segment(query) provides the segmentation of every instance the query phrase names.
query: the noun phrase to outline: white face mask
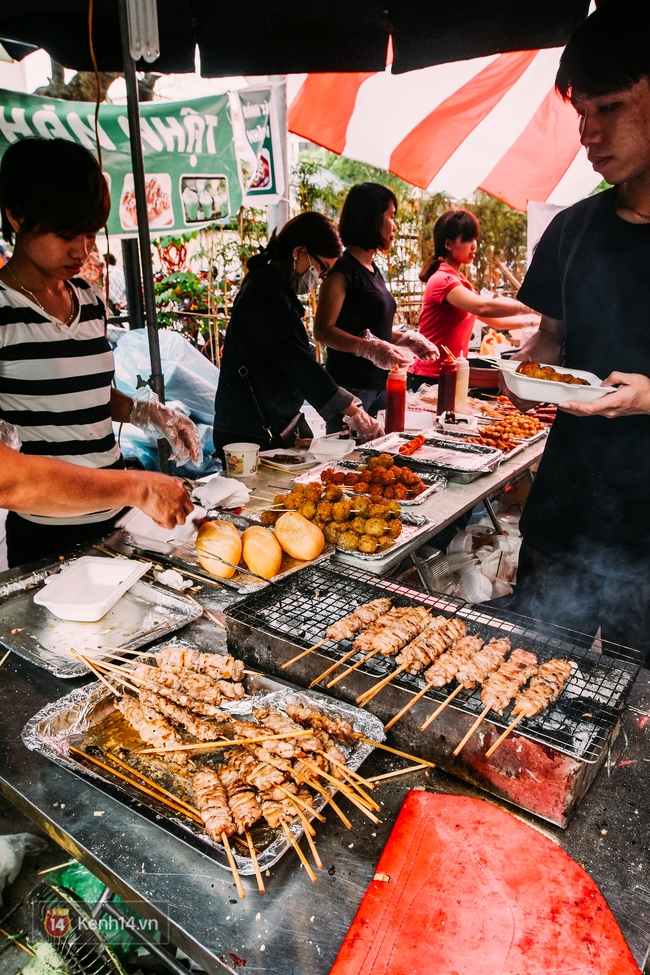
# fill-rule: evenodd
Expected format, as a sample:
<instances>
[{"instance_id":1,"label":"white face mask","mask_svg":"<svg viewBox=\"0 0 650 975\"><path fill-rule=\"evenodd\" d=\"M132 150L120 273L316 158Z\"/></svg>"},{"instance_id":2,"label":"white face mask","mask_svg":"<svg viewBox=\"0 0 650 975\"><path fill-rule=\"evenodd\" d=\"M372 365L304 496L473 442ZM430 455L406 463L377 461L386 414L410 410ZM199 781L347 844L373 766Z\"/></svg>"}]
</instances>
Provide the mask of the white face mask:
<instances>
[{"instance_id":1,"label":"white face mask","mask_svg":"<svg viewBox=\"0 0 650 975\"><path fill-rule=\"evenodd\" d=\"M293 269L291 279L291 286L297 295L306 294L315 290L320 285L321 281L319 272L311 264L305 273L300 275Z\"/></svg>"}]
</instances>

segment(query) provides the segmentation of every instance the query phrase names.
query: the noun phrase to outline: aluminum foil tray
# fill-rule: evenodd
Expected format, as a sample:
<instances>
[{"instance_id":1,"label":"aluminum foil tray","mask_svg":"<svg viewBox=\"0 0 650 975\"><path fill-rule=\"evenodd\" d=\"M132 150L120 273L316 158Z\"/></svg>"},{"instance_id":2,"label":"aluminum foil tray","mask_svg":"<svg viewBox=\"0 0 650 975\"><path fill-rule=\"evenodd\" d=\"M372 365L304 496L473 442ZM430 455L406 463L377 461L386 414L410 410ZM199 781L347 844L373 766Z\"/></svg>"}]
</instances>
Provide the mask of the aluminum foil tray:
<instances>
[{"instance_id":1,"label":"aluminum foil tray","mask_svg":"<svg viewBox=\"0 0 650 975\"><path fill-rule=\"evenodd\" d=\"M375 562L394 555L402 550L406 551L411 549L414 543L422 536L428 536L431 532L434 522L422 515L416 515L405 511L401 516L403 525L401 533L392 546L375 553L366 553L356 550L344 549L337 544L336 548L337 552L364 562Z\"/></svg>"},{"instance_id":2,"label":"aluminum foil tray","mask_svg":"<svg viewBox=\"0 0 650 975\"><path fill-rule=\"evenodd\" d=\"M399 501L400 507L408 507L420 505L432 495L447 488L447 478L440 474L426 473L420 473L421 480L427 485L426 490L413 498ZM294 478L294 483L307 484L314 481L319 481L321 473L327 469L332 469L337 472L348 472L355 471L362 465L358 462L344 460L333 463L324 463L308 472ZM344 493L350 496L356 496L352 490L341 484Z\"/></svg>"},{"instance_id":3,"label":"aluminum foil tray","mask_svg":"<svg viewBox=\"0 0 650 975\"><path fill-rule=\"evenodd\" d=\"M381 453L387 453L400 458L400 461L418 472L427 471L440 474L457 483L469 483L484 474L493 472L505 457L502 451L486 446L462 442L457 438L433 434L426 435L425 443L414 454L406 456L399 454L399 448L414 437L410 434L392 433L363 445L359 448L362 453L375 456Z\"/></svg>"},{"instance_id":4,"label":"aluminum foil tray","mask_svg":"<svg viewBox=\"0 0 650 975\"><path fill-rule=\"evenodd\" d=\"M0 645L61 678L73 678L87 674L89 670L70 653L71 647L82 652L95 651L92 655L101 657L101 646L108 646L132 650L145 646L166 634L170 634L201 616L202 608L181 594L144 580L139 580L118 601L106 615L96 622L76 622L59 619L45 608L34 603L34 593L42 587L46 579L70 562L57 562L0 586Z\"/></svg>"},{"instance_id":5,"label":"aluminum foil tray","mask_svg":"<svg viewBox=\"0 0 650 975\"><path fill-rule=\"evenodd\" d=\"M546 438L550 428L546 428L533 436L519 441L516 447L504 454L502 462L508 461L516 456L532 445ZM477 435L477 434L447 434L447 436L454 437L462 442L468 437ZM479 427L478 437L482 434ZM490 423L499 422L490 419Z\"/></svg>"},{"instance_id":6,"label":"aluminum foil tray","mask_svg":"<svg viewBox=\"0 0 650 975\"><path fill-rule=\"evenodd\" d=\"M100 769L86 764L69 750L70 745L83 748L84 736L114 711L113 698L101 683L91 683L46 706L27 723L22 733L22 740L29 749L43 755L60 766L90 781L103 792L127 804L138 813L208 857L224 869L230 869L223 846L215 843L194 822L175 815L168 809ZM251 696L233 705L229 702L228 711L246 717L251 716L253 706L270 706L283 708L290 703L313 705L333 717L343 717L367 738L382 742L385 738L382 723L372 714L314 691L297 691L260 674L246 677L245 686ZM260 868L266 870L275 864L292 846L283 831L273 831L257 825L250 829L257 849ZM372 751L372 746L360 741L353 747L339 744L352 770L357 770ZM231 844L239 872L243 875L252 875L254 871L250 858L239 854L233 837ZM290 830L299 839L304 831L298 822L291 822ZM325 798L316 793L314 806L320 812L326 804ZM172 645L187 646L183 641L172 640Z\"/></svg>"}]
</instances>

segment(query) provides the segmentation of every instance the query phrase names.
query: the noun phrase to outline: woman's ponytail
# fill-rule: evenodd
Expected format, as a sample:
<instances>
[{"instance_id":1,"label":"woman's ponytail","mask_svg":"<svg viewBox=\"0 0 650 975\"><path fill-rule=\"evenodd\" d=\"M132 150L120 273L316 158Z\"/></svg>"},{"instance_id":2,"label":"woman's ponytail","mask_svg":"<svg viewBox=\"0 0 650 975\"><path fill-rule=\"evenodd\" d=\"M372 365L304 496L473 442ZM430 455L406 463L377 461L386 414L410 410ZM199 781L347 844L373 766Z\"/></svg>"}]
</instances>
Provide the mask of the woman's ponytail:
<instances>
[{"instance_id":1,"label":"woman's ponytail","mask_svg":"<svg viewBox=\"0 0 650 975\"><path fill-rule=\"evenodd\" d=\"M480 234L480 223L474 214L466 210L458 209L448 211L441 215L434 227L434 253L424 265L419 276L421 282L427 282L438 269L447 256L446 240L456 240L459 236L463 242L477 239Z\"/></svg>"}]
</instances>

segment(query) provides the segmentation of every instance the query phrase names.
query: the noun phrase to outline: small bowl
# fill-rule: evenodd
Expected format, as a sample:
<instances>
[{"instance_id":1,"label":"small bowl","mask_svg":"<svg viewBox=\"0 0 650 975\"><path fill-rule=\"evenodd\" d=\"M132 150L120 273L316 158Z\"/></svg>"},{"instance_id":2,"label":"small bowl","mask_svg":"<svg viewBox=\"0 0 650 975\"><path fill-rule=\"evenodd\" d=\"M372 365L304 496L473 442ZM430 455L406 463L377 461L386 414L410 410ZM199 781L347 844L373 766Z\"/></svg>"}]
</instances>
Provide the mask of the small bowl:
<instances>
[{"instance_id":1,"label":"small bowl","mask_svg":"<svg viewBox=\"0 0 650 975\"><path fill-rule=\"evenodd\" d=\"M321 462L338 460L343 458L352 453L357 447L356 443L353 439L329 438L322 438L314 439L309 449L309 453Z\"/></svg>"}]
</instances>

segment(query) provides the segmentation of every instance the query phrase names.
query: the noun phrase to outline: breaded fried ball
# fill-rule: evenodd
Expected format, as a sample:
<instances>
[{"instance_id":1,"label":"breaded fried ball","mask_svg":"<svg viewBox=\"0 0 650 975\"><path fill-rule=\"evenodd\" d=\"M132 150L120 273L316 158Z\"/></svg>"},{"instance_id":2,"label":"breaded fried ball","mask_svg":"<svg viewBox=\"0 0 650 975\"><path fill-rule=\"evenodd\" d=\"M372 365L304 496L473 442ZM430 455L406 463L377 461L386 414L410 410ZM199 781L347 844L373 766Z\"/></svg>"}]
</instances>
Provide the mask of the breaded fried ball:
<instances>
[{"instance_id":1,"label":"breaded fried ball","mask_svg":"<svg viewBox=\"0 0 650 975\"><path fill-rule=\"evenodd\" d=\"M401 513L401 509L399 503L396 501L392 500L387 502L388 509L391 516L399 516Z\"/></svg>"},{"instance_id":2,"label":"breaded fried ball","mask_svg":"<svg viewBox=\"0 0 650 975\"><path fill-rule=\"evenodd\" d=\"M317 482L310 482L306 487L306 497L311 501L318 502L322 495L323 491L323 487Z\"/></svg>"},{"instance_id":3,"label":"breaded fried ball","mask_svg":"<svg viewBox=\"0 0 650 975\"><path fill-rule=\"evenodd\" d=\"M354 551L358 549L359 540L359 536L355 533L351 531L346 531L341 534L338 540L338 547L347 551Z\"/></svg>"},{"instance_id":4,"label":"breaded fried ball","mask_svg":"<svg viewBox=\"0 0 650 975\"><path fill-rule=\"evenodd\" d=\"M332 479L332 483L335 485L342 485L345 480L345 472L336 472L335 473Z\"/></svg>"},{"instance_id":5,"label":"breaded fried ball","mask_svg":"<svg viewBox=\"0 0 650 975\"><path fill-rule=\"evenodd\" d=\"M300 492L291 491L285 498L284 503L285 508L291 510L297 510L303 502L304 500Z\"/></svg>"},{"instance_id":6,"label":"breaded fried ball","mask_svg":"<svg viewBox=\"0 0 650 975\"><path fill-rule=\"evenodd\" d=\"M387 504L383 503L374 503L370 505L369 516L372 518L382 517L383 518L387 516L390 510Z\"/></svg>"},{"instance_id":7,"label":"breaded fried ball","mask_svg":"<svg viewBox=\"0 0 650 975\"><path fill-rule=\"evenodd\" d=\"M371 503L369 499L365 497L358 497L354 499L354 509L358 514L362 516L367 517L370 511Z\"/></svg>"},{"instance_id":8,"label":"breaded fried ball","mask_svg":"<svg viewBox=\"0 0 650 975\"><path fill-rule=\"evenodd\" d=\"M385 469L381 467L376 467L372 472L370 478L370 484L383 484L383 478L386 473Z\"/></svg>"},{"instance_id":9,"label":"breaded fried ball","mask_svg":"<svg viewBox=\"0 0 650 975\"><path fill-rule=\"evenodd\" d=\"M307 485L300 483L295 483L292 489L293 491L299 494L306 494L307 490Z\"/></svg>"},{"instance_id":10,"label":"breaded fried ball","mask_svg":"<svg viewBox=\"0 0 650 975\"><path fill-rule=\"evenodd\" d=\"M312 521L315 517L317 510L316 504L312 501L305 501L297 509L300 514L308 520Z\"/></svg>"},{"instance_id":11,"label":"breaded fried ball","mask_svg":"<svg viewBox=\"0 0 650 975\"><path fill-rule=\"evenodd\" d=\"M273 501L274 505L278 505L283 504L287 496L286 494L279 494L274 497Z\"/></svg>"},{"instance_id":12,"label":"breaded fried ball","mask_svg":"<svg viewBox=\"0 0 650 975\"><path fill-rule=\"evenodd\" d=\"M377 541L379 551L383 551L389 548L393 545L394 541L393 537L390 535L381 536Z\"/></svg>"},{"instance_id":13,"label":"breaded fried ball","mask_svg":"<svg viewBox=\"0 0 650 975\"><path fill-rule=\"evenodd\" d=\"M395 496L395 485L389 484L384 488L383 495L384 499L393 499Z\"/></svg>"},{"instance_id":14,"label":"breaded fried ball","mask_svg":"<svg viewBox=\"0 0 650 975\"><path fill-rule=\"evenodd\" d=\"M341 487L337 485L330 484L326 490L324 496L324 500L331 503L340 501L343 497L343 492Z\"/></svg>"},{"instance_id":15,"label":"breaded fried ball","mask_svg":"<svg viewBox=\"0 0 650 975\"><path fill-rule=\"evenodd\" d=\"M318 517L325 522L328 522L332 520L332 504L328 501L320 501L318 504L316 509Z\"/></svg>"},{"instance_id":16,"label":"breaded fried ball","mask_svg":"<svg viewBox=\"0 0 650 975\"><path fill-rule=\"evenodd\" d=\"M408 488L403 484L399 483L394 486L394 496L395 500L405 500L408 496Z\"/></svg>"},{"instance_id":17,"label":"breaded fried ball","mask_svg":"<svg viewBox=\"0 0 650 975\"><path fill-rule=\"evenodd\" d=\"M354 503L353 499L345 499L336 502L332 506L332 514L334 521L341 522L347 521L352 509Z\"/></svg>"},{"instance_id":18,"label":"breaded fried ball","mask_svg":"<svg viewBox=\"0 0 650 975\"><path fill-rule=\"evenodd\" d=\"M325 526L324 533L325 538L328 543L336 545L340 536L341 532L335 529L335 523L331 523Z\"/></svg>"},{"instance_id":19,"label":"breaded fried ball","mask_svg":"<svg viewBox=\"0 0 650 975\"><path fill-rule=\"evenodd\" d=\"M325 484L331 483L333 476L335 472L333 468L327 468L321 472L320 477L321 481Z\"/></svg>"},{"instance_id":20,"label":"breaded fried ball","mask_svg":"<svg viewBox=\"0 0 650 975\"><path fill-rule=\"evenodd\" d=\"M383 483L387 485L395 483L397 479L397 475L395 467L390 468L385 471Z\"/></svg>"},{"instance_id":21,"label":"breaded fried ball","mask_svg":"<svg viewBox=\"0 0 650 975\"><path fill-rule=\"evenodd\" d=\"M384 487L380 484L371 484L369 488L369 492L372 498L379 498L383 497Z\"/></svg>"},{"instance_id":22,"label":"breaded fried ball","mask_svg":"<svg viewBox=\"0 0 650 975\"><path fill-rule=\"evenodd\" d=\"M365 529L366 533L377 538L388 533L388 525L386 519L377 517L378 518L369 518L366 523Z\"/></svg>"},{"instance_id":23,"label":"breaded fried ball","mask_svg":"<svg viewBox=\"0 0 650 975\"><path fill-rule=\"evenodd\" d=\"M394 461L392 455L387 453L382 453L376 458L378 465L388 469L394 465Z\"/></svg>"},{"instance_id":24,"label":"breaded fried ball","mask_svg":"<svg viewBox=\"0 0 650 975\"><path fill-rule=\"evenodd\" d=\"M425 491L427 486L420 480L418 478L418 481L413 483L410 488L412 493L416 496L420 494Z\"/></svg>"},{"instance_id":25,"label":"breaded fried ball","mask_svg":"<svg viewBox=\"0 0 650 975\"><path fill-rule=\"evenodd\" d=\"M368 493L370 486L367 482L361 481L354 485L353 490L355 494L363 494Z\"/></svg>"},{"instance_id":26,"label":"breaded fried ball","mask_svg":"<svg viewBox=\"0 0 650 975\"><path fill-rule=\"evenodd\" d=\"M373 554L376 552L378 545L377 539L369 535L365 534L359 540L359 551L368 554Z\"/></svg>"},{"instance_id":27,"label":"breaded fried ball","mask_svg":"<svg viewBox=\"0 0 650 975\"><path fill-rule=\"evenodd\" d=\"M380 460L379 456L375 456L370 458L367 463L367 470L373 471L379 466L381 466L379 462Z\"/></svg>"},{"instance_id":28,"label":"breaded fried ball","mask_svg":"<svg viewBox=\"0 0 650 975\"><path fill-rule=\"evenodd\" d=\"M282 512L270 511L263 511L261 514L260 521L263 526L269 527L275 524L281 513Z\"/></svg>"},{"instance_id":29,"label":"breaded fried ball","mask_svg":"<svg viewBox=\"0 0 650 975\"><path fill-rule=\"evenodd\" d=\"M330 523L334 530L338 532L339 534L349 530L349 521L345 520L339 521L334 521Z\"/></svg>"},{"instance_id":30,"label":"breaded fried ball","mask_svg":"<svg viewBox=\"0 0 650 975\"><path fill-rule=\"evenodd\" d=\"M324 521L317 516L313 518L312 524L319 528L323 532L326 526L327 526L327 522Z\"/></svg>"},{"instance_id":31,"label":"breaded fried ball","mask_svg":"<svg viewBox=\"0 0 650 975\"><path fill-rule=\"evenodd\" d=\"M356 472L352 472L352 471L345 474L344 483L347 486L353 486L360 480L359 476Z\"/></svg>"},{"instance_id":32,"label":"breaded fried ball","mask_svg":"<svg viewBox=\"0 0 650 975\"><path fill-rule=\"evenodd\" d=\"M388 532L394 539L398 538L402 531L402 522L397 518L393 518L388 523Z\"/></svg>"},{"instance_id":33,"label":"breaded fried ball","mask_svg":"<svg viewBox=\"0 0 650 975\"><path fill-rule=\"evenodd\" d=\"M349 524L349 529L355 532L360 535L364 534L365 532L366 519L358 516Z\"/></svg>"}]
</instances>

